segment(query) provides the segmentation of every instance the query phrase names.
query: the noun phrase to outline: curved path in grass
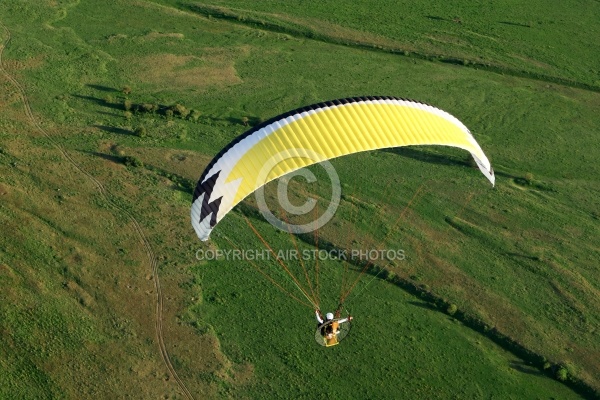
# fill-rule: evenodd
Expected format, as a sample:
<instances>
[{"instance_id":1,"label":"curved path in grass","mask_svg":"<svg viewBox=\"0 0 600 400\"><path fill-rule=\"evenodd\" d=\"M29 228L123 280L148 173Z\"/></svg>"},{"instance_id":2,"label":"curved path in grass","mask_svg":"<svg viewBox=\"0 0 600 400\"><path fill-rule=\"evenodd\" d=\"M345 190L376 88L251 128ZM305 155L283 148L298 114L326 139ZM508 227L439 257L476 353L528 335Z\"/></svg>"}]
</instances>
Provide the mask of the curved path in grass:
<instances>
[{"instance_id":1,"label":"curved path in grass","mask_svg":"<svg viewBox=\"0 0 600 400\"><path fill-rule=\"evenodd\" d=\"M163 314L163 295L158 274L158 264L156 256L148 239L144 233L142 227L132 214L120 207L111 199L112 195L106 189L101 182L79 165L75 161L64 148L62 148L40 124L34 116L30 104L23 86L4 68L2 57L5 48L8 47L12 37L10 30L0 21L0 26L5 33L4 43L0 47L0 72L4 74L16 89L24 107L26 116L35 129L44 135L51 143L73 167L91 181L96 187L100 194L107 202L112 207L127 216L127 217L132 224L136 233L140 238L144 246L153 275L156 292L156 314L155 329L161 357L165 365L178 384L180 388L188 399L193 399L193 396L175 370L172 364L164 342L162 318Z\"/></svg>"}]
</instances>

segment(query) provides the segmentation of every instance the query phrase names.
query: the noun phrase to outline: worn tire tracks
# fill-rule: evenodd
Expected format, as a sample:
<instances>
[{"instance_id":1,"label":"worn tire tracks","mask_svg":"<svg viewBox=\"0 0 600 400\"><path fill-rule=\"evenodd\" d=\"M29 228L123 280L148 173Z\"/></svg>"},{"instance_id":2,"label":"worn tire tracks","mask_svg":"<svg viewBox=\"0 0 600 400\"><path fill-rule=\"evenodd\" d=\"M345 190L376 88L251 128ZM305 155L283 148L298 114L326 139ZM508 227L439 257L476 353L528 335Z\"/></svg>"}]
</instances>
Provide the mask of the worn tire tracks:
<instances>
[{"instance_id":1,"label":"worn tire tracks","mask_svg":"<svg viewBox=\"0 0 600 400\"><path fill-rule=\"evenodd\" d=\"M5 69L2 58L4 51L12 39L12 35L9 29L0 21L0 26L5 33L4 43L0 45L0 70L17 90L17 93L23 104L27 116L30 122L36 130L43 134L50 142L74 168L91 181L96 187L100 194L107 202L110 206L122 213L127 217L132 224L136 233L141 240L148 258L148 261L152 271L156 294L156 314L155 329L161 357L165 365L170 373L176 381L179 387L188 399L195 399L177 373L172 364L164 342L163 325L162 321L163 313L163 295L158 274L158 262L150 242L144 233L142 227L132 214L125 209L119 206L111 198L112 196L99 180L81 167L68 153L65 149L58 144L46 130L42 127L33 114L32 109L23 86Z\"/></svg>"}]
</instances>

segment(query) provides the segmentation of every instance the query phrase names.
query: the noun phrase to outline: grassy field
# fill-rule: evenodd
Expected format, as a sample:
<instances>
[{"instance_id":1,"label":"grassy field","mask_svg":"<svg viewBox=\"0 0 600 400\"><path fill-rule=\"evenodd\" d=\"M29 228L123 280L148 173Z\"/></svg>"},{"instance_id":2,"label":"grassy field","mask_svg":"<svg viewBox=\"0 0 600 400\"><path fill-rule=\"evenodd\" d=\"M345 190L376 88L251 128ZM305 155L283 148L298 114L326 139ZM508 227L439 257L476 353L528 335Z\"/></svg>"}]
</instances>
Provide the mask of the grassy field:
<instances>
[{"instance_id":1,"label":"grassy field","mask_svg":"<svg viewBox=\"0 0 600 400\"><path fill-rule=\"evenodd\" d=\"M52 1L16 1L0 4L2 51L0 83L0 294L0 398L159 397L173 398L370 397L417 398L573 398L597 396L600 390L600 316L598 139L600 73L598 3L497 3L485 12L467 0L455 6L369 2L243 2L230 0L195 3L114 0L106 2ZM497 188L490 189L462 152L438 148L398 149L351 156L332 161L342 181L343 201L333 221L320 231L321 241L341 247L402 248L407 259L384 265L391 272L363 277L348 305L357 319L350 335L340 346L325 350L313 342L314 312L282 293L246 262L197 261L195 253L208 247L198 241L188 221L193 184L214 154L245 129L244 118L254 123L298 107L325 100L360 95L388 95L418 99L452 113L471 129L497 171ZM209 248L231 249L230 237L240 249L253 249L261 245L242 217L246 216L276 249L292 249L294 240L263 222L250 198L223 220ZM517 356L490 334L472 329L459 315L468 315L547 360L549 369ZM331 260L322 262L323 309L333 308L344 264ZM456 306L459 313L453 318L390 277L389 273ZM164 109L178 103L192 111L187 118L165 115ZM579 387L579 394L555 379L560 365L567 374L567 384ZM290 285L273 264L264 265L281 285ZM157 104L158 112L134 112L135 105ZM299 244L311 250L310 239Z\"/></svg>"}]
</instances>

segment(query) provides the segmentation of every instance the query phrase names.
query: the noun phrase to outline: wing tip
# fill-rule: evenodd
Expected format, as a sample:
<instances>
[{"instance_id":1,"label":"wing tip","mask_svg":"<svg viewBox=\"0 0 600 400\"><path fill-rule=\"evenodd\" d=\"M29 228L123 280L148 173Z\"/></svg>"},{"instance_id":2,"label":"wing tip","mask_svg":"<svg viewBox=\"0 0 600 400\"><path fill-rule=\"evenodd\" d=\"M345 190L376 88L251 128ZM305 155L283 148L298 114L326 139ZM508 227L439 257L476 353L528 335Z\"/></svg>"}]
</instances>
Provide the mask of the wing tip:
<instances>
[{"instance_id":1,"label":"wing tip","mask_svg":"<svg viewBox=\"0 0 600 400\"><path fill-rule=\"evenodd\" d=\"M494 171L492 167L490 167L490 169L487 175L486 176L492 185L492 187L495 187L495 175Z\"/></svg>"}]
</instances>

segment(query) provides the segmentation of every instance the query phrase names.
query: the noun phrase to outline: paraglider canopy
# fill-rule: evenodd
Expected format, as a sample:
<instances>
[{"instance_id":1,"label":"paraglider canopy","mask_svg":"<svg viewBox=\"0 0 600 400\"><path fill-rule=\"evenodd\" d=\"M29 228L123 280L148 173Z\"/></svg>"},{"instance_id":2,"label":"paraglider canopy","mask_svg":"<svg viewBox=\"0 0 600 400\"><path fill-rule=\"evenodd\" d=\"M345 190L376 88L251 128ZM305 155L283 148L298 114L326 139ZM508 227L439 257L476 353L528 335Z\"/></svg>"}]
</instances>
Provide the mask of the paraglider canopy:
<instances>
[{"instance_id":1,"label":"paraglider canopy","mask_svg":"<svg viewBox=\"0 0 600 400\"><path fill-rule=\"evenodd\" d=\"M490 163L470 132L459 120L446 112L429 105L410 100L391 97L361 97L336 100L312 105L283 114L251 129L226 146L210 163L201 176L194 192L191 213L192 224L200 240L207 241L214 226L237 204L250 194L274 179L301 168L333 158L363 151L410 145L443 145L461 148L470 152L482 173L494 185L495 179Z\"/></svg>"}]
</instances>

